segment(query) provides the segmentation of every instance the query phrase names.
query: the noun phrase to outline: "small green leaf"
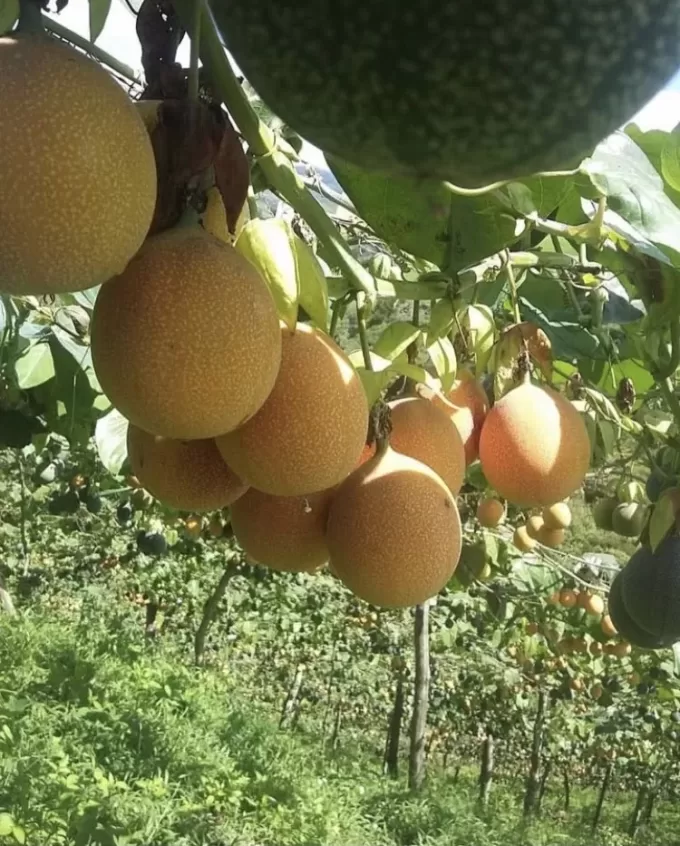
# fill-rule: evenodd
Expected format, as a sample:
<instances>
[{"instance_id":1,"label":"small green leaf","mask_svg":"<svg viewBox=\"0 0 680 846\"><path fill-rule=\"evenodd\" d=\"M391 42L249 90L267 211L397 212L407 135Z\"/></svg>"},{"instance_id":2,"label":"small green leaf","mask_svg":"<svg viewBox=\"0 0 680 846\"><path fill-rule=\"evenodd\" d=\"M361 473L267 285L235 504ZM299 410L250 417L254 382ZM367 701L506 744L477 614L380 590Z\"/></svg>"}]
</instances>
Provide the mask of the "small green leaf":
<instances>
[{"instance_id":1,"label":"small green leaf","mask_svg":"<svg viewBox=\"0 0 680 846\"><path fill-rule=\"evenodd\" d=\"M428 346L438 338L445 336L449 331L453 324L455 312L454 306L452 300L448 297L436 301L431 311L427 334L427 344Z\"/></svg>"},{"instance_id":2,"label":"small green leaf","mask_svg":"<svg viewBox=\"0 0 680 846\"><path fill-rule=\"evenodd\" d=\"M54 363L49 344L42 342L30 344L24 353L17 361L15 365L15 370L19 387L26 390L49 381L55 374Z\"/></svg>"},{"instance_id":3,"label":"small green leaf","mask_svg":"<svg viewBox=\"0 0 680 846\"><path fill-rule=\"evenodd\" d=\"M128 421L116 409L112 409L109 413L97 421L95 429L95 441L100 460L107 470L115 476L119 473L127 457L127 441Z\"/></svg>"},{"instance_id":4,"label":"small green leaf","mask_svg":"<svg viewBox=\"0 0 680 846\"><path fill-rule=\"evenodd\" d=\"M235 243L235 248L257 268L267 283L274 298L279 316L289 329L294 329L296 324L300 291L295 250L293 244L295 236L289 223L281 218L253 219L244 226Z\"/></svg>"},{"instance_id":5,"label":"small green leaf","mask_svg":"<svg viewBox=\"0 0 680 846\"><path fill-rule=\"evenodd\" d=\"M475 357L475 367L476 375L480 376L486 369L495 341L495 323L492 310L487 305L469 305L459 311L458 317L461 327L466 335L467 341Z\"/></svg>"},{"instance_id":6,"label":"small green leaf","mask_svg":"<svg viewBox=\"0 0 680 846\"><path fill-rule=\"evenodd\" d=\"M14 827L14 823L13 819L11 815L7 813L0 813L0 837L5 837L10 836L12 832Z\"/></svg>"},{"instance_id":7,"label":"small green leaf","mask_svg":"<svg viewBox=\"0 0 680 846\"><path fill-rule=\"evenodd\" d=\"M388 326L382 333L373 346L373 352L377 355L386 359L393 360L406 351L411 344L417 341L422 331L409 322L397 322Z\"/></svg>"},{"instance_id":8,"label":"small green leaf","mask_svg":"<svg viewBox=\"0 0 680 846\"><path fill-rule=\"evenodd\" d=\"M680 136L669 132L661 152L661 172L665 182L675 190L680 192Z\"/></svg>"},{"instance_id":9,"label":"small green leaf","mask_svg":"<svg viewBox=\"0 0 680 846\"><path fill-rule=\"evenodd\" d=\"M104 28L110 10L111 0L89 0L89 16L90 42L95 43Z\"/></svg>"},{"instance_id":10,"label":"small green leaf","mask_svg":"<svg viewBox=\"0 0 680 846\"><path fill-rule=\"evenodd\" d=\"M662 494L653 509L649 524L649 538L652 551L656 549L666 536L672 527L675 521L675 509L673 493L677 496L678 489L669 489Z\"/></svg>"},{"instance_id":11,"label":"small green leaf","mask_svg":"<svg viewBox=\"0 0 680 846\"><path fill-rule=\"evenodd\" d=\"M295 235L293 245L296 261L299 286L299 304L306 312L316 326L324 331L328 331L329 298L327 281L320 264L313 251L302 239Z\"/></svg>"},{"instance_id":12,"label":"small green leaf","mask_svg":"<svg viewBox=\"0 0 680 846\"><path fill-rule=\"evenodd\" d=\"M12 831L12 835L16 842L22 846L26 843L26 835L25 831L21 826L15 825Z\"/></svg>"},{"instance_id":13,"label":"small green leaf","mask_svg":"<svg viewBox=\"0 0 680 846\"><path fill-rule=\"evenodd\" d=\"M453 345L447 336L437 340L427 348L428 353L433 363L441 383L443 392L448 393L451 389L455 380L457 369L457 364L455 351Z\"/></svg>"}]
</instances>

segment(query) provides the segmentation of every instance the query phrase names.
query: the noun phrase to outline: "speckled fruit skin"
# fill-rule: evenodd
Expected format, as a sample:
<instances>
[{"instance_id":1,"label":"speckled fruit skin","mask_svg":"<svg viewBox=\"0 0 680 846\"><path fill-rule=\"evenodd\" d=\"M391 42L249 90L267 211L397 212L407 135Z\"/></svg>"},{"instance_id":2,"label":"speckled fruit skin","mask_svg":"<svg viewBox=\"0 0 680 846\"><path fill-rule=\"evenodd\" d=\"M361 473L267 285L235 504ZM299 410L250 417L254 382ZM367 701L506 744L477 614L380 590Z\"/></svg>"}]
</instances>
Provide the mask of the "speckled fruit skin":
<instances>
[{"instance_id":1,"label":"speckled fruit skin","mask_svg":"<svg viewBox=\"0 0 680 846\"><path fill-rule=\"evenodd\" d=\"M432 402L449 414L460 435L464 445L466 461L468 465L477 460L479 453L479 441L483 424L489 409L487 396L483 387L469 370L462 368L458 372L456 382L445 397L446 403L437 394L433 395Z\"/></svg>"},{"instance_id":2,"label":"speckled fruit skin","mask_svg":"<svg viewBox=\"0 0 680 846\"><path fill-rule=\"evenodd\" d=\"M325 334L305 324L298 323L294 331L283 329L281 367L273 390L259 412L242 427L217 439L217 445L228 464L244 481L261 491L280 496L297 496L324 490L338 484L355 468L364 447L368 424L368 404L361 381L344 351Z\"/></svg>"},{"instance_id":3,"label":"speckled fruit skin","mask_svg":"<svg viewBox=\"0 0 680 846\"><path fill-rule=\"evenodd\" d=\"M148 433L131 424L128 428L127 440L128 456L132 470L146 490L166 505L182 511L206 511L219 509L228 506L244 494L248 488L230 469L222 459L213 439L185 441L163 438Z\"/></svg>"},{"instance_id":4,"label":"speckled fruit skin","mask_svg":"<svg viewBox=\"0 0 680 846\"><path fill-rule=\"evenodd\" d=\"M96 300L91 323L91 345L94 368L104 393L128 420L148 432L176 439L201 439L214 437L238 427L259 410L271 391L279 369L281 353L281 330L273 299L264 280L246 259L196 225L173 229L149 239L121 275L102 286Z\"/></svg>"},{"instance_id":5,"label":"speckled fruit skin","mask_svg":"<svg viewBox=\"0 0 680 846\"><path fill-rule=\"evenodd\" d=\"M452 577L461 555L462 532L459 514L454 498L440 477L425 464L389 448L359 467L339 487L331 505L327 529L327 539L332 567L337 575L355 595L375 605L386 607L407 607L418 604L436 595Z\"/></svg>"},{"instance_id":6,"label":"speckled fruit skin","mask_svg":"<svg viewBox=\"0 0 680 846\"><path fill-rule=\"evenodd\" d=\"M211 5L228 48L265 103L298 133L322 149L368 169L445 179L469 187L575 165L594 145L636 113L680 66L680 12L675 0L523 0L428 0L408 5L382 0L289 0L273 4L268 0L215 0Z\"/></svg>"},{"instance_id":7,"label":"speckled fruit skin","mask_svg":"<svg viewBox=\"0 0 680 846\"><path fill-rule=\"evenodd\" d=\"M329 554L326 538L326 526L330 505L336 488L303 496L284 497L272 496L250 488L246 494L233 504L230 510L232 527L236 538L245 553L253 560L272 569L291 572L309 572L327 563Z\"/></svg>"},{"instance_id":8,"label":"speckled fruit skin","mask_svg":"<svg viewBox=\"0 0 680 846\"><path fill-rule=\"evenodd\" d=\"M388 403L390 409L391 431L389 436L390 444L395 450L425 463L441 477L454 495L458 494L463 484L466 466L463 444L457 428L447 414L427 399L416 397L404 397ZM376 447L367 447L359 463L375 454Z\"/></svg>"},{"instance_id":9,"label":"speckled fruit skin","mask_svg":"<svg viewBox=\"0 0 680 846\"><path fill-rule=\"evenodd\" d=\"M18 34L0 39L0 240L0 290L13 294L43 294L76 291L101 284L122 270L142 244L151 224L156 198L156 168L150 140L142 122L126 93L100 65L51 37L41 34Z\"/></svg>"},{"instance_id":10,"label":"speckled fruit skin","mask_svg":"<svg viewBox=\"0 0 680 846\"><path fill-rule=\"evenodd\" d=\"M530 384L524 384L508 392L493 407L487 415L480 437L480 458L483 471L491 487L507 500L522 507L550 505L572 494L582 484L589 465L591 448L587 431L579 413L568 400L553 390Z\"/></svg>"}]
</instances>

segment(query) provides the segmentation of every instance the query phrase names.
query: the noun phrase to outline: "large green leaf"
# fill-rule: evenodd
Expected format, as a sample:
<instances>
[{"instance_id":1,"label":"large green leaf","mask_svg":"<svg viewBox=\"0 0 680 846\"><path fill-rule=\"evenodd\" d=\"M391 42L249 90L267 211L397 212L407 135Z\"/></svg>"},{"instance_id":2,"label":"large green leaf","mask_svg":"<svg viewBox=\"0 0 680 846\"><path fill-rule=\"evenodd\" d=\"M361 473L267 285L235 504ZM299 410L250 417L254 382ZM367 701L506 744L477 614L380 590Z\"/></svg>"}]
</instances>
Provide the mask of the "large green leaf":
<instances>
[{"instance_id":1,"label":"large green leaf","mask_svg":"<svg viewBox=\"0 0 680 846\"><path fill-rule=\"evenodd\" d=\"M423 258L452 273L502 249L515 240L515 222L493 197L487 195L473 198L454 195L441 183L393 176L367 171L329 155L327 159L331 169L363 219L387 242L418 257Z\"/></svg>"},{"instance_id":2,"label":"large green leaf","mask_svg":"<svg viewBox=\"0 0 680 846\"><path fill-rule=\"evenodd\" d=\"M104 27L109 14L111 4L111 0L89 0L89 18L90 40L93 44L98 39Z\"/></svg>"},{"instance_id":3,"label":"large green leaf","mask_svg":"<svg viewBox=\"0 0 680 846\"><path fill-rule=\"evenodd\" d=\"M664 181L643 151L627 133L617 131L599 144L591 157L585 160L581 166L583 172L587 173L594 185L608 200L609 207L653 243L680 253L680 211L666 194L664 188Z\"/></svg>"},{"instance_id":4,"label":"large green leaf","mask_svg":"<svg viewBox=\"0 0 680 846\"><path fill-rule=\"evenodd\" d=\"M18 0L0 0L0 35L9 31L14 26L19 14L19 4Z\"/></svg>"},{"instance_id":5,"label":"large green leaf","mask_svg":"<svg viewBox=\"0 0 680 846\"><path fill-rule=\"evenodd\" d=\"M582 359L599 359L604 362L608 357L598 337L579 324L571 321L553 320L527 300L521 296L520 303L523 317L543 329L550 339L555 357L570 360L575 358Z\"/></svg>"},{"instance_id":6,"label":"large green leaf","mask_svg":"<svg viewBox=\"0 0 680 846\"><path fill-rule=\"evenodd\" d=\"M654 167L664 180L666 193L676 205L680 207L680 185L676 184L676 172L678 144L680 140L678 135L660 130L652 130L644 132L635 124L629 124L624 130L645 153Z\"/></svg>"},{"instance_id":7,"label":"large green leaf","mask_svg":"<svg viewBox=\"0 0 680 846\"><path fill-rule=\"evenodd\" d=\"M114 408L107 414L97 421L95 429L95 441L100 459L108 471L115 475L119 473L127 457L127 442L128 420Z\"/></svg>"},{"instance_id":8,"label":"large green leaf","mask_svg":"<svg viewBox=\"0 0 680 846\"><path fill-rule=\"evenodd\" d=\"M52 355L49 344L44 342L36 342L29 345L21 357L16 361L15 370L18 384L20 388L27 390L42 384L54 377L55 371Z\"/></svg>"}]
</instances>

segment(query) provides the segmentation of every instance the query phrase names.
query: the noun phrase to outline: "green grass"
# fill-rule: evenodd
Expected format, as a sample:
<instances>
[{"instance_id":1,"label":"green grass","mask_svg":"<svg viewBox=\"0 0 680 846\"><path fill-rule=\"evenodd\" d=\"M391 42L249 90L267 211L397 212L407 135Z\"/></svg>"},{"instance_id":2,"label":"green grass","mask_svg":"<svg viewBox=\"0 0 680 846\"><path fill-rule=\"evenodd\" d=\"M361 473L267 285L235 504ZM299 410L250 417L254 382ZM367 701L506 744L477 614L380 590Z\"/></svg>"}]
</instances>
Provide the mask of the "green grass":
<instances>
[{"instance_id":1,"label":"green grass","mask_svg":"<svg viewBox=\"0 0 680 846\"><path fill-rule=\"evenodd\" d=\"M591 837L588 826L595 800L594 792L575 789L570 816L559 817L562 800L559 783L549 787L542 820L525 829L519 817L522 782L497 784L487 813L476 809L475 767L464 766L458 779L433 767L427 787L418 797L409 796L403 781L382 779L378 760L355 742L333 756L312 731L279 731L273 708L258 699L257 687L247 686L221 663L204 670L193 668L170 636L161 642L145 641L133 606L117 604L105 588L93 587L59 610L29 610L22 619L0 618L0 832L8 828L8 813L15 828L0 843L24 842L44 846L142 846L367 846L591 846L615 846L629 842L622 834L634 797L612 793L599 834ZM645 846L673 846L671 832L680 831L680 811L666 802L657 808L657 828L644 831Z\"/></svg>"}]
</instances>

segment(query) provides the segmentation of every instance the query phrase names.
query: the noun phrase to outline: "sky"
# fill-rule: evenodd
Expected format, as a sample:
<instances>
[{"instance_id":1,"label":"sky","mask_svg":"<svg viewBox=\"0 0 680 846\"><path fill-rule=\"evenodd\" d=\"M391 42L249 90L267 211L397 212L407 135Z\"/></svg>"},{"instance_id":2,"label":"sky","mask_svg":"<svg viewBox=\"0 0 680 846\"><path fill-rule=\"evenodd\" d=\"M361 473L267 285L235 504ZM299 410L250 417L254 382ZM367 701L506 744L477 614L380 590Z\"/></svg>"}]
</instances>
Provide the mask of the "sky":
<instances>
[{"instance_id":1,"label":"sky","mask_svg":"<svg viewBox=\"0 0 680 846\"><path fill-rule=\"evenodd\" d=\"M135 18L123 0L112 0L111 7L105 26L96 43L101 48L132 68L138 76L142 76L141 51L135 32ZM664 88L633 118L643 131L658 129L669 131L680 122L680 69ZM86 38L89 34L88 0L71 0L60 14L51 15L64 26ZM301 152L302 158L314 165L321 166L325 164L322 153L316 148L306 142ZM185 66L189 65L189 41L185 38L178 52L177 60ZM131 0L136 8L141 0Z\"/></svg>"}]
</instances>

